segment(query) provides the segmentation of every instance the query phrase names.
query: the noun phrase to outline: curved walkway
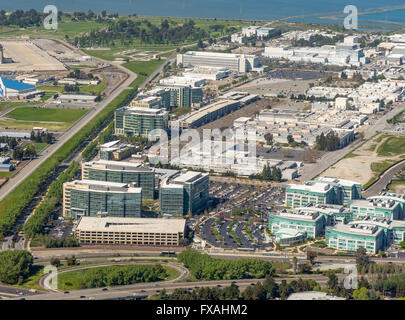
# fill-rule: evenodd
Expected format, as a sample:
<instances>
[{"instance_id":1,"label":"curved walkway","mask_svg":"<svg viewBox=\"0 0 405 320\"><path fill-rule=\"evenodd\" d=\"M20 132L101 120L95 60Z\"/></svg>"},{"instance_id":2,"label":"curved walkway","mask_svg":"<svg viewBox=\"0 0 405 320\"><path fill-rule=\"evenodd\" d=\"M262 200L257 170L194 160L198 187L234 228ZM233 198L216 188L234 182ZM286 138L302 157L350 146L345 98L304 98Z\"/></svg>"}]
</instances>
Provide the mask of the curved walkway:
<instances>
[{"instance_id":1,"label":"curved walkway","mask_svg":"<svg viewBox=\"0 0 405 320\"><path fill-rule=\"evenodd\" d=\"M179 264L164 262L158 263L160 262L140 261L127 261L125 262L114 262L102 264L90 265L85 266L81 266L60 270L56 273L50 273L44 276L40 280L39 285L44 289L50 291L56 292L60 292L60 290L56 290L52 287L50 283L52 279L56 276L62 273L72 272L73 271L82 270L100 267L105 267L119 265L128 265L132 264L147 265L154 265L159 264L163 266L171 267L179 271L179 276L174 279L170 280L158 281L155 283L170 283L184 280L186 278L189 276L189 272L186 268Z\"/></svg>"}]
</instances>

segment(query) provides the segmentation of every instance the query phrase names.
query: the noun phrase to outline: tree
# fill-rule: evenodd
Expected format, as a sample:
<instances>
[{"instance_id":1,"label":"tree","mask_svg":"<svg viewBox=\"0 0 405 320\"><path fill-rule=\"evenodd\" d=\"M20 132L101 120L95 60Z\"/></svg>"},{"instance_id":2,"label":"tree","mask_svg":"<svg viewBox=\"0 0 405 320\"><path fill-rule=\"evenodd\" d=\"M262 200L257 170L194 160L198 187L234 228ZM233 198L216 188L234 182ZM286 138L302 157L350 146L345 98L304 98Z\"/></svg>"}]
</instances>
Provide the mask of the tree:
<instances>
[{"instance_id":1,"label":"tree","mask_svg":"<svg viewBox=\"0 0 405 320\"><path fill-rule=\"evenodd\" d=\"M265 280L263 282L263 287L266 293L266 299L269 300L279 297L279 287L278 285L271 276L266 276Z\"/></svg>"},{"instance_id":2,"label":"tree","mask_svg":"<svg viewBox=\"0 0 405 320\"><path fill-rule=\"evenodd\" d=\"M363 287L359 288L361 289L354 290L353 295L354 300L372 300L370 299L369 290L367 288Z\"/></svg>"},{"instance_id":3,"label":"tree","mask_svg":"<svg viewBox=\"0 0 405 320\"><path fill-rule=\"evenodd\" d=\"M294 274L297 272L297 263L298 261L296 256L295 255L292 259L293 270Z\"/></svg>"},{"instance_id":4,"label":"tree","mask_svg":"<svg viewBox=\"0 0 405 320\"><path fill-rule=\"evenodd\" d=\"M8 250L0 253L0 281L9 284L19 284L29 275L32 265L33 261L33 257L31 253L27 251L23 250Z\"/></svg>"},{"instance_id":5,"label":"tree","mask_svg":"<svg viewBox=\"0 0 405 320\"><path fill-rule=\"evenodd\" d=\"M369 257L365 248L361 247L356 250L356 263L358 267L363 266L368 266L369 262L370 264Z\"/></svg>"},{"instance_id":6,"label":"tree","mask_svg":"<svg viewBox=\"0 0 405 320\"><path fill-rule=\"evenodd\" d=\"M291 144L295 141L292 135L290 134L286 136L288 137L287 138L288 144Z\"/></svg>"},{"instance_id":7,"label":"tree","mask_svg":"<svg viewBox=\"0 0 405 320\"><path fill-rule=\"evenodd\" d=\"M300 264L299 267L299 273L308 274L312 273L312 266L310 264L306 263L302 264Z\"/></svg>"},{"instance_id":8,"label":"tree","mask_svg":"<svg viewBox=\"0 0 405 320\"><path fill-rule=\"evenodd\" d=\"M253 300L265 300L266 298L266 292L263 287L263 285L259 282L258 282L253 286L253 290L252 295Z\"/></svg>"},{"instance_id":9,"label":"tree","mask_svg":"<svg viewBox=\"0 0 405 320\"><path fill-rule=\"evenodd\" d=\"M328 280L327 284L328 288L333 290L337 288L338 284L338 279L336 275L332 272L331 271L328 275Z\"/></svg>"},{"instance_id":10,"label":"tree","mask_svg":"<svg viewBox=\"0 0 405 320\"><path fill-rule=\"evenodd\" d=\"M52 259L51 257L50 264L56 267L58 267L62 264L61 263L60 259L59 259L55 257L53 257Z\"/></svg>"},{"instance_id":11,"label":"tree","mask_svg":"<svg viewBox=\"0 0 405 320\"><path fill-rule=\"evenodd\" d=\"M77 262L75 257L73 254L71 257L67 258L67 265L71 266L76 265L76 261Z\"/></svg>"},{"instance_id":12,"label":"tree","mask_svg":"<svg viewBox=\"0 0 405 320\"><path fill-rule=\"evenodd\" d=\"M316 257L317 257L317 253L315 251L307 250L307 260L310 261L310 264L313 265Z\"/></svg>"},{"instance_id":13,"label":"tree","mask_svg":"<svg viewBox=\"0 0 405 320\"><path fill-rule=\"evenodd\" d=\"M244 290L243 295L243 299L246 300L253 300L253 295L254 295L253 291L253 287L251 285L249 286Z\"/></svg>"},{"instance_id":14,"label":"tree","mask_svg":"<svg viewBox=\"0 0 405 320\"><path fill-rule=\"evenodd\" d=\"M273 143L273 134L271 133L267 133L264 135L264 139L265 139L267 144L270 145Z\"/></svg>"}]
</instances>

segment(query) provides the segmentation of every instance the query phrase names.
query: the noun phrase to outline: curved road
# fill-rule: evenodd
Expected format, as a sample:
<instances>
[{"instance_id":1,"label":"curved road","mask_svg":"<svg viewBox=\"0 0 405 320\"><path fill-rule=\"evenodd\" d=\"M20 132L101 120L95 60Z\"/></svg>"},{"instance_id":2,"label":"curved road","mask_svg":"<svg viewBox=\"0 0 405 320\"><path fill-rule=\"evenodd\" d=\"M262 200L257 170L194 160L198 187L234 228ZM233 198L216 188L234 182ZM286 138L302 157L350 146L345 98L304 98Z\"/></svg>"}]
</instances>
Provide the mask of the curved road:
<instances>
[{"instance_id":1,"label":"curved road","mask_svg":"<svg viewBox=\"0 0 405 320\"><path fill-rule=\"evenodd\" d=\"M127 261L125 262L114 262L102 264L91 265L74 267L72 268L61 270L56 273L50 273L46 275L40 279L39 285L43 288L50 291L59 292L51 287L50 282L55 276L60 274L78 270L82 270L100 267L105 267L119 265L129 265L134 264L145 265L154 265L159 264L163 266L171 267L177 269L179 272L179 276L174 279L156 282L153 283L170 283L183 280L189 276L189 272L186 268L179 264L164 262L137 261ZM127 288L131 286L122 286Z\"/></svg>"},{"instance_id":2,"label":"curved road","mask_svg":"<svg viewBox=\"0 0 405 320\"><path fill-rule=\"evenodd\" d=\"M363 192L363 196L366 197L375 196L379 194L383 190L384 190L391 181L394 176L400 171L405 168L405 158L388 169L368 188Z\"/></svg>"}]
</instances>

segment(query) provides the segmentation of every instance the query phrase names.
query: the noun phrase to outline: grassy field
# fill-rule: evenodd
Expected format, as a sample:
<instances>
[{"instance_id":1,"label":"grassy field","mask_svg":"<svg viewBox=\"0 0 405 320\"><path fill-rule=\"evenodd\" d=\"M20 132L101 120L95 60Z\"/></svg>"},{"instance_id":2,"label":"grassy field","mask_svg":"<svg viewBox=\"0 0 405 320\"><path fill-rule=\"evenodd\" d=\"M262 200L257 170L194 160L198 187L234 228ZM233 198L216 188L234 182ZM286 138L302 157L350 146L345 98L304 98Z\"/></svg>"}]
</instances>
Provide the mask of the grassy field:
<instances>
[{"instance_id":1,"label":"grassy field","mask_svg":"<svg viewBox=\"0 0 405 320\"><path fill-rule=\"evenodd\" d=\"M96 85L86 85L80 86L80 90L79 93L97 95L102 93L105 89L107 84L106 81L103 81ZM55 93L63 93L64 91L64 86L40 86L39 88L38 86L38 90L42 90L49 94L49 97L53 95Z\"/></svg>"},{"instance_id":2,"label":"grassy field","mask_svg":"<svg viewBox=\"0 0 405 320\"><path fill-rule=\"evenodd\" d=\"M369 187L374 181L378 179L379 175L393 165L396 161L392 160L394 161L389 161L375 162L371 163L371 169L373 172L373 176L364 186L363 184L363 189L365 189Z\"/></svg>"},{"instance_id":3,"label":"grassy field","mask_svg":"<svg viewBox=\"0 0 405 320\"><path fill-rule=\"evenodd\" d=\"M0 178L9 178L13 175L15 171L10 171L12 172L6 171L0 171Z\"/></svg>"},{"instance_id":4,"label":"grassy field","mask_svg":"<svg viewBox=\"0 0 405 320\"><path fill-rule=\"evenodd\" d=\"M148 75L150 74L165 62L165 60L151 60L149 61L134 61L123 64L124 67L128 69L137 74L137 79L136 79L132 82L130 86L132 87L136 87L143 83L146 79L148 77L144 75L146 74Z\"/></svg>"},{"instance_id":5,"label":"grassy field","mask_svg":"<svg viewBox=\"0 0 405 320\"><path fill-rule=\"evenodd\" d=\"M65 122L72 123L76 121L84 115L88 110L76 109L68 109L46 108L39 108L21 107L23 108L18 108L6 114L5 117L10 118L17 120L27 121L58 122Z\"/></svg>"},{"instance_id":6,"label":"grassy field","mask_svg":"<svg viewBox=\"0 0 405 320\"><path fill-rule=\"evenodd\" d=\"M387 139L377 150L378 155L383 156L390 156L404 154L405 152L405 136L392 136Z\"/></svg>"}]
</instances>

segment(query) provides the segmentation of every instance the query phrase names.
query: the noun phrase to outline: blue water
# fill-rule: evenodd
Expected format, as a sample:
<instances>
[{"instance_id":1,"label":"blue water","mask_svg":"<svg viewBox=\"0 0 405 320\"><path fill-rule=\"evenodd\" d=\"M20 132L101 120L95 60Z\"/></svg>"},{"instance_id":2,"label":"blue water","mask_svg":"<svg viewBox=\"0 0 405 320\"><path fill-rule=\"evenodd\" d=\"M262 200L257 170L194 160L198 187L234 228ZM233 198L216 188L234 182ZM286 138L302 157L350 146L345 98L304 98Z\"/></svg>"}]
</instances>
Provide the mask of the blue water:
<instances>
[{"instance_id":1,"label":"blue water","mask_svg":"<svg viewBox=\"0 0 405 320\"><path fill-rule=\"evenodd\" d=\"M356 5L361 10L376 8L396 6L405 6L405 0L348 0L344 1L334 0L68 0L15 0L11 1L0 0L0 9L8 10L19 9L27 10L31 8L42 10L46 4L53 4L63 11L84 11L91 10L95 12L106 10L111 13L147 15L154 16L191 17L208 18L223 18L256 20L272 20L294 16L307 15L302 18L295 18L296 21L313 22L326 22L315 17L327 13L338 16L343 14L343 9L347 4ZM396 10L385 12L375 13L359 16L360 23L364 20L396 21L405 24L405 10ZM334 23L342 23L334 21L328 21Z\"/></svg>"}]
</instances>

